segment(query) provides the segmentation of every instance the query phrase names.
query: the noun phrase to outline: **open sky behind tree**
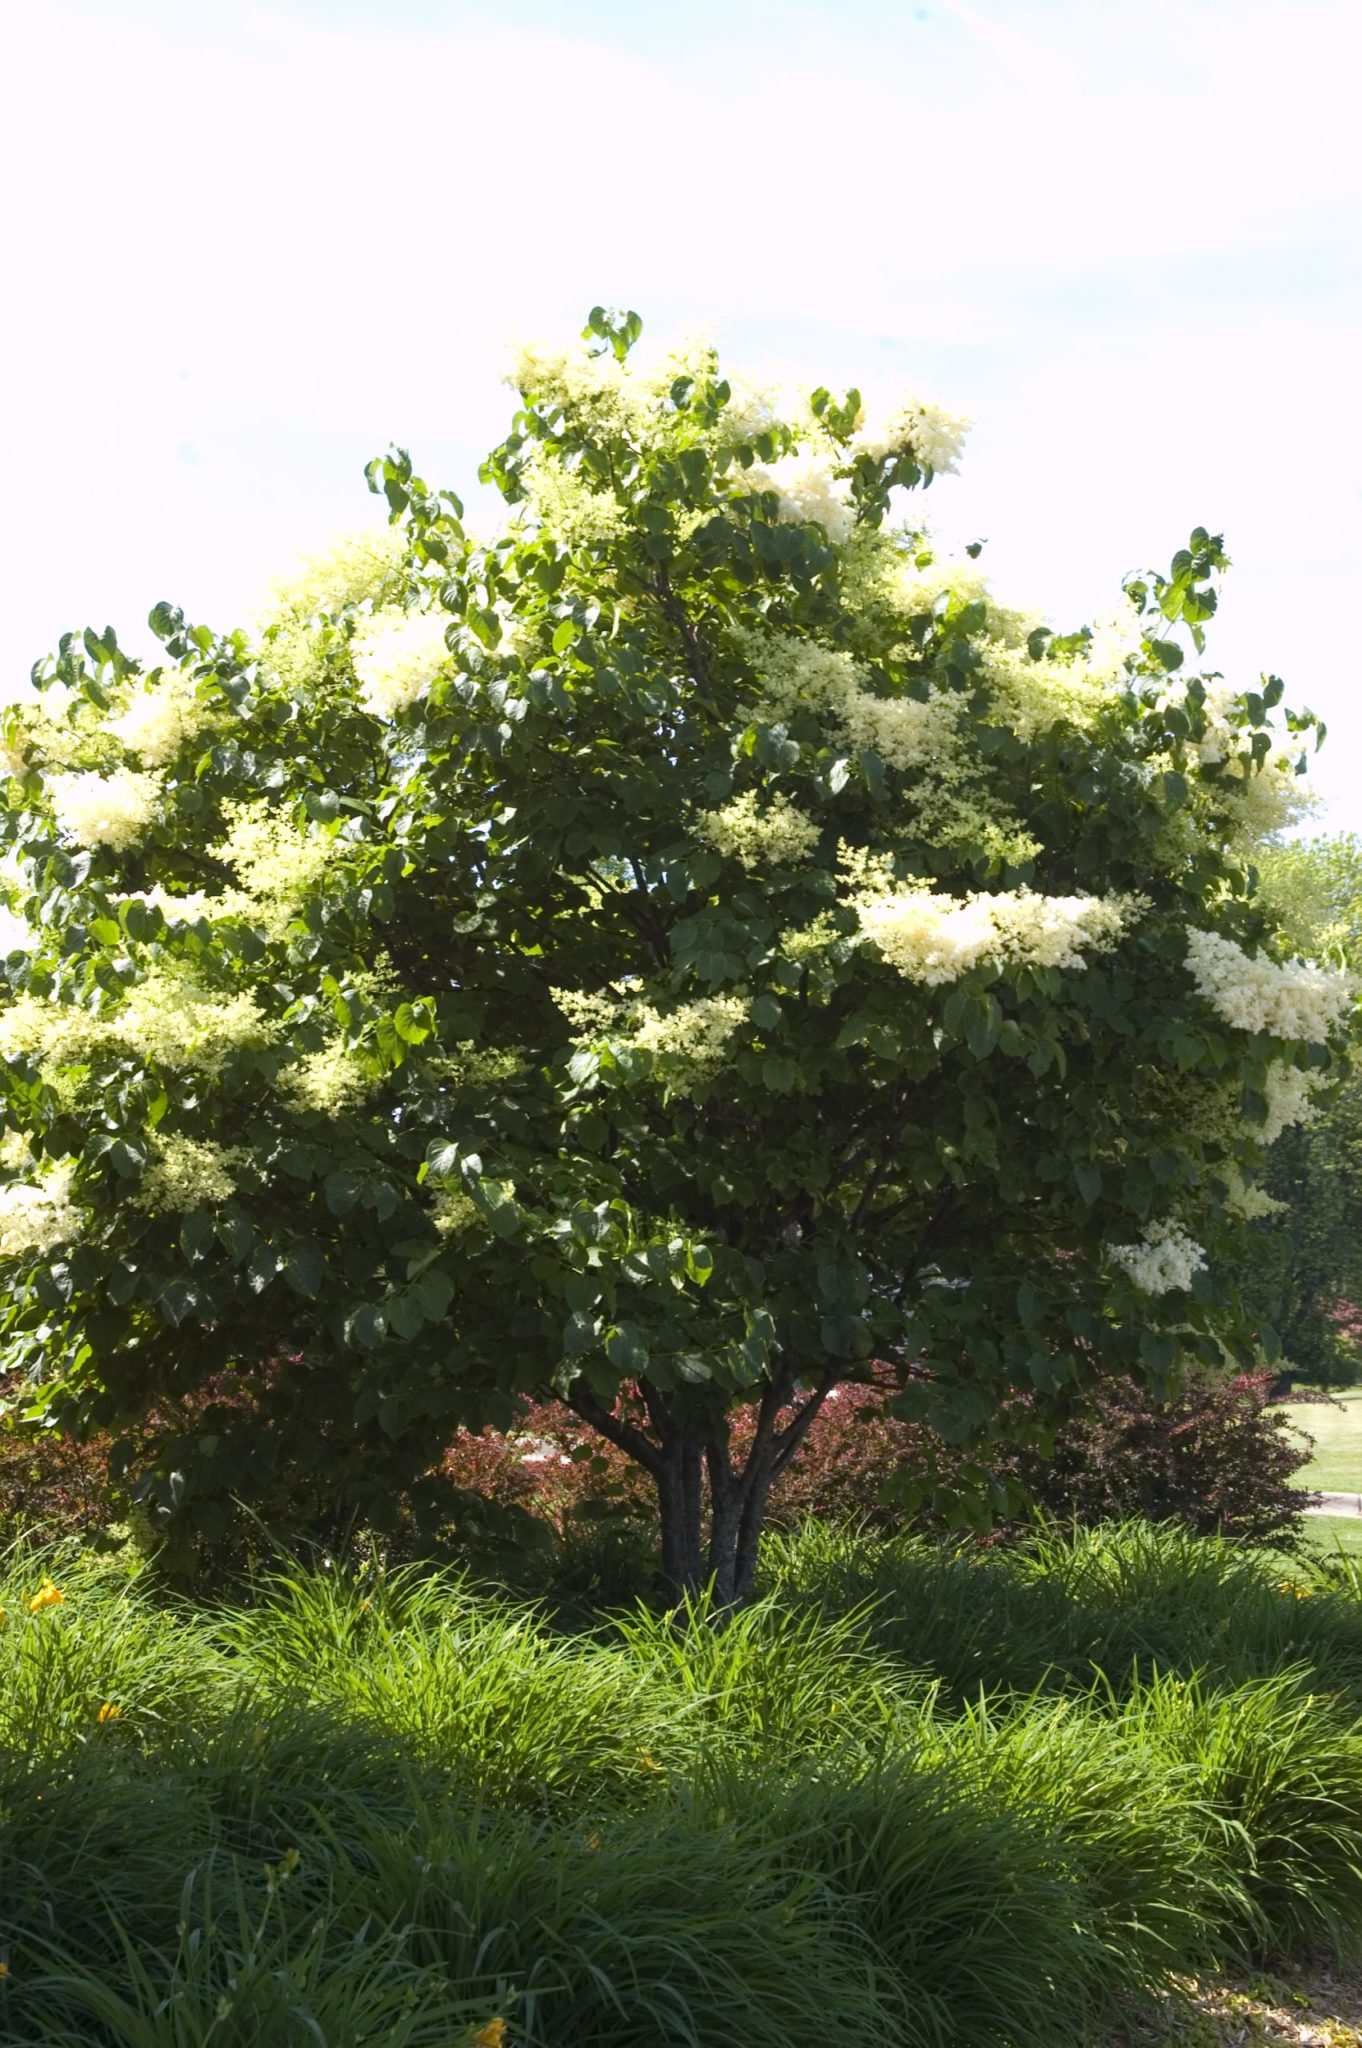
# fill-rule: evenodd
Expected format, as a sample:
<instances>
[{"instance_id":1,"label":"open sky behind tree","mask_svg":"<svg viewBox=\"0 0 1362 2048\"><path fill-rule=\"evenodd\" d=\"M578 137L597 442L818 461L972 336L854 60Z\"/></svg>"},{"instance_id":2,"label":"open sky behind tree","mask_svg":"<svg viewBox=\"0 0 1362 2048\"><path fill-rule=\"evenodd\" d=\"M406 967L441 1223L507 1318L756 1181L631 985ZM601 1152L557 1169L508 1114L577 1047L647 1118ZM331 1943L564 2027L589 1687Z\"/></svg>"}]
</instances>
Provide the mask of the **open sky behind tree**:
<instances>
[{"instance_id":1,"label":"open sky behind tree","mask_svg":"<svg viewBox=\"0 0 1362 2048\"><path fill-rule=\"evenodd\" d=\"M698 0L651 10L613 0L521 0L510 28L499 8L456 0L297 0L187 8L156 0L53 0L11 28L11 93L1 151L11 203L3 692L12 694L63 627L112 619L128 641L162 596L219 625L239 618L294 549L377 515L360 470L392 437L412 447L426 476L464 490L513 401L497 380L509 337L571 335L594 300L638 306L654 338L708 326L731 358L830 382L877 368L881 389L914 388L978 419L959 479L939 479L928 502L943 541L981 539L998 590L1070 626L1109 605L1123 571L1166 559L1198 521L1224 533L1236 566L1208 653L1238 683L1270 668L1332 727L1317 773L1328 828L1362 828L1362 724L1352 632L1362 595L1362 271L1356 234L1362 155L1352 96L1362 36L1352 0L1164 0L1097 10L1072 1Z\"/></svg>"}]
</instances>

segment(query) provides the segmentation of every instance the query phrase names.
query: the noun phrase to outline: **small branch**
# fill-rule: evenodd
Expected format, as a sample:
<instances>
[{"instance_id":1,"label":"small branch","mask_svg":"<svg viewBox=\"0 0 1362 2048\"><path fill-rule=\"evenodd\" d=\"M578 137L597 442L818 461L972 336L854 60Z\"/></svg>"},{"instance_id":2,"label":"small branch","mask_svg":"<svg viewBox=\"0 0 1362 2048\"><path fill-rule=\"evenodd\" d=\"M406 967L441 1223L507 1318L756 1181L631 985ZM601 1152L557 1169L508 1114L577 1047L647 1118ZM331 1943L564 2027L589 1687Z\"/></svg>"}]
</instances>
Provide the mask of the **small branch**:
<instances>
[{"instance_id":1,"label":"small branch","mask_svg":"<svg viewBox=\"0 0 1362 2048\"><path fill-rule=\"evenodd\" d=\"M655 1478L659 1477L664 1466L661 1451L634 1425L615 1416L585 1388L575 1388L567 1397L566 1405L591 1427L640 1465Z\"/></svg>"},{"instance_id":2,"label":"small branch","mask_svg":"<svg viewBox=\"0 0 1362 2048\"><path fill-rule=\"evenodd\" d=\"M813 1392L798 1410L790 1423L773 1437L775 1448L771 1471L773 1480L781 1474L792 1460L811 1424L821 1409L830 1393L843 1377L840 1368L832 1367L824 1375Z\"/></svg>"},{"instance_id":3,"label":"small branch","mask_svg":"<svg viewBox=\"0 0 1362 2048\"><path fill-rule=\"evenodd\" d=\"M694 624L673 591L666 570L659 568L654 579L653 589L664 615L677 630L685 649L687 669L692 681L698 689L707 693L710 688L710 679L706 657Z\"/></svg>"}]
</instances>

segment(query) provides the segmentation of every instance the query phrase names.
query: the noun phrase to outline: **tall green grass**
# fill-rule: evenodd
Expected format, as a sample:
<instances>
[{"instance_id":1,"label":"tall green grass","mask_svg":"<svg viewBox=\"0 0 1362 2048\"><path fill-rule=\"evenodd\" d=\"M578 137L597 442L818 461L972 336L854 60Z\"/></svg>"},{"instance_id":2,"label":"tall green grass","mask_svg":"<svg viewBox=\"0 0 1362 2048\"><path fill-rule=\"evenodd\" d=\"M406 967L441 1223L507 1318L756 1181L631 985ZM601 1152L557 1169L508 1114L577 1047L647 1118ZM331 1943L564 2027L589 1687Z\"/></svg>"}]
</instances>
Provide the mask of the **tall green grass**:
<instances>
[{"instance_id":1,"label":"tall green grass","mask_svg":"<svg viewBox=\"0 0 1362 2048\"><path fill-rule=\"evenodd\" d=\"M674 1616L633 1609L578 1636L453 1574L282 1570L216 1610L191 1611L109 1565L56 1554L10 1554L0 1572L0 2040L17 2048L318 2048L498 2043L510 2048L810 2048L843 2037L932 2048L1074 2048L1167 1975L1240 1957L1353 1945L1362 1923L1362 1588L1354 1577L1142 1528L1046 1539L1019 1553L960 1551L812 1528L771 1548L765 1597L723 1627L701 1602ZM62 1594L29 1609L47 1572Z\"/></svg>"}]
</instances>

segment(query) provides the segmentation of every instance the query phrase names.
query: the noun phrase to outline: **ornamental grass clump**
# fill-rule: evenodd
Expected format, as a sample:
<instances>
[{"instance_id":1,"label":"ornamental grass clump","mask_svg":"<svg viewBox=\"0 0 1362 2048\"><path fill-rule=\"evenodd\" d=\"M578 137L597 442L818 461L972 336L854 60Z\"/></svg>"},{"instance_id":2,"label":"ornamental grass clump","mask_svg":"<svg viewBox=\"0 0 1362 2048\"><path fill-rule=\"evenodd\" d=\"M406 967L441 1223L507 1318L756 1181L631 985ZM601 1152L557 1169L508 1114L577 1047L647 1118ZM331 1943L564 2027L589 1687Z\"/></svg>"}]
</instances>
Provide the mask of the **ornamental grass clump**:
<instances>
[{"instance_id":1,"label":"ornamental grass clump","mask_svg":"<svg viewBox=\"0 0 1362 2048\"><path fill-rule=\"evenodd\" d=\"M446 2048L821 2048L835 2032L917 2048L1058 2048L1110 2038L1121 2014L1177 1974L1247 1958L1345 1949L1362 1923L1362 1740L1351 1695L1325 1675L1362 1619L1357 1597L1216 1544L1137 1531L1038 1543L1028 1552L951 1551L817 1530L772 1547L773 1588L721 1628L703 1601L664 1616L634 1609L579 1634L449 1573L280 1569L214 1608L169 1603L155 1581L61 1552L12 1553L5 1562L0 1703L0 2037L15 2048L196 2048L242 2038L269 2048L368 2041ZM1151 1627L1176 1554L1190 1592ZM1245 1612L1247 1674L1217 1617ZM1313 1631L1305 1666L1275 1612ZM65 1596L29 1611L45 1579ZM1108 1650L1132 1660L1098 1675Z\"/></svg>"},{"instance_id":2,"label":"ornamental grass clump","mask_svg":"<svg viewBox=\"0 0 1362 2048\"><path fill-rule=\"evenodd\" d=\"M1089 1691L1095 1680L1120 1690L1141 1674L1164 1669L1229 1685L1297 1664L1311 1671L1323 1691L1338 1691L1354 1711L1362 1711L1362 1601L1338 1577L1306 1558L1292 1562L1178 1528L1140 1523L1061 1531L1005 1547L941 1544L913 1535L893 1537L811 1522L771 1542L767 1568L771 1589L781 1600L833 1615L864 1608L868 1635L876 1647L935 1677L951 1702L999 1692Z\"/></svg>"}]
</instances>

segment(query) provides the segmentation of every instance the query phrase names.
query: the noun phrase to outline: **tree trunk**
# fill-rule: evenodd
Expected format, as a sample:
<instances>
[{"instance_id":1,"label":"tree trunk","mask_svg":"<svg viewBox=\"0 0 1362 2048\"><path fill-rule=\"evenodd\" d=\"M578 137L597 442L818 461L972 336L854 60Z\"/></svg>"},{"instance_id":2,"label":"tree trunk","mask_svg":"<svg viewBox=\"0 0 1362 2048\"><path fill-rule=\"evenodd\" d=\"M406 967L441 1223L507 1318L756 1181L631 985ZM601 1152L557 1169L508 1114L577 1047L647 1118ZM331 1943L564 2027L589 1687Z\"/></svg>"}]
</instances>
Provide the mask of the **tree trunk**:
<instances>
[{"instance_id":1,"label":"tree trunk","mask_svg":"<svg viewBox=\"0 0 1362 2048\"><path fill-rule=\"evenodd\" d=\"M678 1601L700 1590L704 1583L702 1534L703 1492L701 1481L702 1446L698 1436L673 1430L663 1448L654 1478L658 1495L663 1577L668 1593Z\"/></svg>"},{"instance_id":2,"label":"tree trunk","mask_svg":"<svg viewBox=\"0 0 1362 2048\"><path fill-rule=\"evenodd\" d=\"M840 1375L833 1369L808 1392L798 1397L792 1367L768 1382L759 1405L756 1430L741 1467L733 1463L729 1417L724 1413L703 1425L680 1419L647 1383L639 1386L653 1434L615 1416L584 1389L574 1389L569 1404L593 1427L637 1461L652 1476L658 1497L662 1576L666 1593L678 1603L709 1588L719 1610L741 1606L753 1596L763 1526L772 1486L792 1457ZM787 1406L792 1412L782 1428L776 1425Z\"/></svg>"}]
</instances>

